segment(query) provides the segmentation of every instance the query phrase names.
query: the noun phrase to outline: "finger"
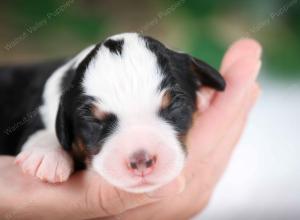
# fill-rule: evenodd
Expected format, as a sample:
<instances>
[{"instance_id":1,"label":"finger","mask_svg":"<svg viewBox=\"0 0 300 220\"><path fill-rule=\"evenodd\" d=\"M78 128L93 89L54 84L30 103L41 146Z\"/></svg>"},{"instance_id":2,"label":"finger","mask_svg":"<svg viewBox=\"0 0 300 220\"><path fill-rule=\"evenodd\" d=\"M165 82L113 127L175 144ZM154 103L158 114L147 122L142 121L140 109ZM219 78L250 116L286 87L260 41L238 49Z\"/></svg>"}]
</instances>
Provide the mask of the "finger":
<instances>
[{"instance_id":1,"label":"finger","mask_svg":"<svg viewBox=\"0 0 300 220\"><path fill-rule=\"evenodd\" d=\"M255 83L255 85L254 83L249 91L248 91L246 100L236 118L232 124L231 128L228 129L228 133L222 138L221 143L222 143L219 150L217 146L214 150L222 152L227 152L229 155L236 145L242 135L243 129L242 129L247 122L249 115L249 114L253 108L260 94L260 89L257 83ZM221 155L219 153L215 155Z\"/></svg>"},{"instance_id":2,"label":"finger","mask_svg":"<svg viewBox=\"0 0 300 220\"><path fill-rule=\"evenodd\" d=\"M249 87L256 79L258 75L261 64L262 61L251 58L243 58L231 66L231 67L225 77L225 79L227 82L227 90L223 93L218 93L216 98L212 104L212 108L215 108L224 111L228 112L232 112L232 107L236 106L245 94Z\"/></svg>"},{"instance_id":3,"label":"finger","mask_svg":"<svg viewBox=\"0 0 300 220\"><path fill-rule=\"evenodd\" d=\"M230 67L231 66L240 59L246 57L250 57L256 59L260 59L261 54L262 50L260 45L256 40L252 39L241 39L232 44L228 50L227 51L222 61L220 72L224 74L225 73L227 72Z\"/></svg>"},{"instance_id":4,"label":"finger","mask_svg":"<svg viewBox=\"0 0 300 220\"><path fill-rule=\"evenodd\" d=\"M219 161L219 167L215 163L212 167L210 164L213 163L214 159L218 154L221 157L225 155L230 155L232 149L235 145L227 145L223 142L239 137L237 134L233 135L230 130L236 129L236 124L240 121L245 119L239 116L246 113L243 112L249 112L250 107L253 103L255 99L258 95L256 90L257 86L252 86L248 91L243 101L241 104L240 109L235 118L231 123L227 130L223 132L218 140L213 140L214 144L210 147L206 147L202 145L194 146L194 148L191 148L188 161L187 162L187 167L191 169L195 168L195 164L199 164L199 170L204 165L208 167L219 169L223 167L222 165L222 160ZM208 170L204 170L202 173L209 172L209 179L213 179L219 176L221 172L212 171ZM189 169L187 169L188 172L186 173L187 181L189 181L192 177L189 173ZM209 182L214 182L213 180Z\"/></svg>"},{"instance_id":5,"label":"finger","mask_svg":"<svg viewBox=\"0 0 300 220\"><path fill-rule=\"evenodd\" d=\"M192 147L203 146L207 147L211 146L214 140L219 140L221 135L225 133L228 128L239 110L245 94L249 87L255 80L257 76L260 65L260 61L259 61L253 59L245 58L234 64L228 71L230 72L225 76L228 85L226 90L222 93L218 93L212 103L209 109L204 113L200 115L196 116L192 127L188 134L187 141L188 146Z\"/></svg>"},{"instance_id":6,"label":"finger","mask_svg":"<svg viewBox=\"0 0 300 220\"><path fill-rule=\"evenodd\" d=\"M237 116L231 127L228 131L224 136L217 147L212 151L211 156L208 160L213 164L212 168L214 169L210 174L216 178L212 182L217 182L227 165L230 160L231 155L241 137L246 125L249 115L249 113L258 99L260 92L259 86L255 82L247 94L247 100L244 104L244 106Z\"/></svg>"},{"instance_id":7,"label":"finger","mask_svg":"<svg viewBox=\"0 0 300 220\"><path fill-rule=\"evenodd\" d=\"M260 44L256 41L252 39L242 39L238 41L232 44L232 45L227 51L222 61L221 67L220 70L221 74L224 75L229 72L228 70L233 64L246 57L251 58L254 60L259 60L261 55L262 50ZM215 93L216 92L212 89L207 87L203 87L198 93L198 100L197 105L199 112L203 112L207 110Z\"/></svg>"}]
</instances>

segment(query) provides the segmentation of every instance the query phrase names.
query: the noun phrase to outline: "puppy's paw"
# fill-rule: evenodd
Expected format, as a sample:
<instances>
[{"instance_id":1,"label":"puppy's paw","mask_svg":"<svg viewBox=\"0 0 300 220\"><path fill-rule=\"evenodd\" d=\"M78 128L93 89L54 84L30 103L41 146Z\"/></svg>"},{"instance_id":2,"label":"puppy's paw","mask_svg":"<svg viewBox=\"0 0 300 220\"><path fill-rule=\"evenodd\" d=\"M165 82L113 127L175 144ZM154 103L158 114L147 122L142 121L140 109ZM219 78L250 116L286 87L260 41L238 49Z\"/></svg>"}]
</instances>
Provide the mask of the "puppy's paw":
<instances>
[{"instance_id":1,"label":"puppy's paw","mask_svg":"<svg viewBox=\"0 0 300 220\"><path fill-rule=\"evenodd\" d=\"M41 145L41 149L37 149L25 150L20 153L17 157L15 161L18 165L22 168L23 172L39 178L44 181L50 182L52 183L63 182L67 180L71 174L73 170L73 161L71 157L61 148L47 149L43 149Z\"/></svg>"}]
</instances>

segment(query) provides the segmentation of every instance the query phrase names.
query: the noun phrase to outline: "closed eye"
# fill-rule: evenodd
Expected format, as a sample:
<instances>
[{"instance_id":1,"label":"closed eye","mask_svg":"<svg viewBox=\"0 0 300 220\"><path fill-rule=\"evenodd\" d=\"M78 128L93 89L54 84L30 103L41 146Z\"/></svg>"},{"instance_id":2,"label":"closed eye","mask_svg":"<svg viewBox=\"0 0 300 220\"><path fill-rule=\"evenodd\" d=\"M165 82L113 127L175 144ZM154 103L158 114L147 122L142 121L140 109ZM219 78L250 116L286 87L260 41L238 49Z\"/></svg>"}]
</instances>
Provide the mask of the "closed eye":
<instances>
[{"instance_id":1,"label":"closed eye","mask_svg":"<svg viewBox=\"0 0 300 220\"><path fill-rule=\"evenodd\" d=\"M90 135L87 134L87 136L90 136L90 140L87 140L89 146L99 145L103 143L106 138L107 137L113 132L116 127L117 123L117 117L113 114L106 114L105 118L101 120L99 119L94 119L94 121L93 122L89 122L90 124Z\"/></svg>"},{"instance_id":2,"label":"closed eye","mask_svg":"<svg viewBox=\"0 0 300 220\"><path fill-rule=\"evenodd\" d=\"M85 145L87 147L90 149L96 148L100 148L106 137L108 137L112 133L116 126L117 122L117 118L114 114L102 111L99 108L92 104L88 104L81 107L80 116L78 122L76 126L79 130L79 134Z\"/></svg>"}]
</instances>

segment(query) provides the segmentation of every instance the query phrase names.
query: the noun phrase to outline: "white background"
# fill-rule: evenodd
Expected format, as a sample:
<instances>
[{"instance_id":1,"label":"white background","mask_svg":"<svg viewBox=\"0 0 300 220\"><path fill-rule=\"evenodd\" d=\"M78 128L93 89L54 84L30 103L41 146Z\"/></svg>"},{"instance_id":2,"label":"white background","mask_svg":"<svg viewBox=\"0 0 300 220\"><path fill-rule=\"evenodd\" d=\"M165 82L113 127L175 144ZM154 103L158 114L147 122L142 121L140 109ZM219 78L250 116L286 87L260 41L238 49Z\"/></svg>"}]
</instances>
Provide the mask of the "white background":
<instances>
[{"instance_id":1,"label":"white background","mask_svg":"<svg viewBox=\"0 0 300 220\"><path fill-rule=\"evenodd\" d=\"M201 220L275 220L300 220L300 82L275 83L269 80L264 80L262 84L262 93L258 103L252 113L245 132L233 155L232 159L223 177L219 183L208 207L204 212L194 219Z\"/></svg>"}]
</instances>

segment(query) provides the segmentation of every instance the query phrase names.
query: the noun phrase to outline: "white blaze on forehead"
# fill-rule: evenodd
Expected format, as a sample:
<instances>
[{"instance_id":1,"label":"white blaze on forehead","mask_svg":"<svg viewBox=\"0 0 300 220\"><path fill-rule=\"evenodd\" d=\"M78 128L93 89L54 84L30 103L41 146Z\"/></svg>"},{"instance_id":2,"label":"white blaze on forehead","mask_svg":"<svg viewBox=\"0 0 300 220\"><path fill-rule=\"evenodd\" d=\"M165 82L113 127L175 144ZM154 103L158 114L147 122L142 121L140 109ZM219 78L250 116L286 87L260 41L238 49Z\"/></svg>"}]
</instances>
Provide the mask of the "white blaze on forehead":
<instances>
[{"instance_id":1,"label":"white blaze on forehead","mask_svg":"<svg viewBox=\"0 0 300 220\"><path fill-rule=\"evenodd\" d=\"M160 72L155 54L150 51L146 46L144 39L133 33L128 33L114 36L108 39L124 41L123 46L121 51L121 55L113 53L106 46L102 45L99 49L97 54L90 64L85 74L83 82L83 87L87 95L90 95L98 99L100 107L103 111L112 112L119 115L152 112L156 111L160 103L161 96L158 89L162 79L162 75Z\"/></svg>"},{"instance_id":2,"label":"white blaze on forehead","mask_svg":"<svg viewBox=\"0 0 300 220\"><path fill-rule=\"evenodd\" d=\"M86 94L92 96L98 100L97 104L102 111L112 112L118 116L118 124L115 128L114 132L108 136L102 146L101 151L92 157L91 167L110 183L116 186L131 192L146 192L157 188L169 182L179 174L184 165L184 154L177 136L176 132L172 126L163 119L158 116L157 112L160 107L164 91L158 91L164 77L159 68L156 55L149 50L144 39L136 34L122 34L108 38L114 40L124 40L120 54L116 54L104 45L101 46L85 72L82 84L82 88ZM128 168L128 160L133 153L141 149L146 151L157 158L154 169L148 176L144 177L148 184L144 186L137 186L141 181L141 177L133 175Z\"/></svg>"}]
</instances>

